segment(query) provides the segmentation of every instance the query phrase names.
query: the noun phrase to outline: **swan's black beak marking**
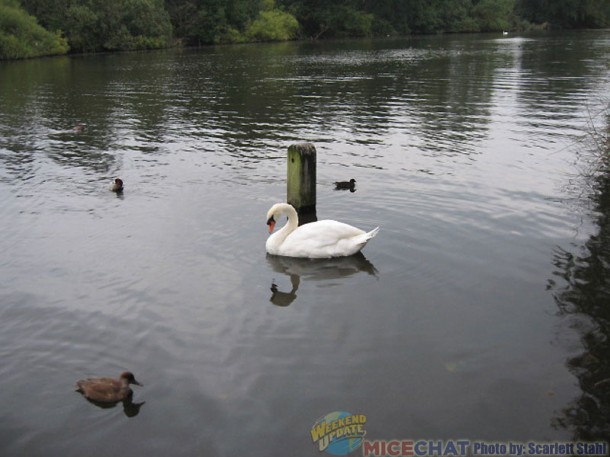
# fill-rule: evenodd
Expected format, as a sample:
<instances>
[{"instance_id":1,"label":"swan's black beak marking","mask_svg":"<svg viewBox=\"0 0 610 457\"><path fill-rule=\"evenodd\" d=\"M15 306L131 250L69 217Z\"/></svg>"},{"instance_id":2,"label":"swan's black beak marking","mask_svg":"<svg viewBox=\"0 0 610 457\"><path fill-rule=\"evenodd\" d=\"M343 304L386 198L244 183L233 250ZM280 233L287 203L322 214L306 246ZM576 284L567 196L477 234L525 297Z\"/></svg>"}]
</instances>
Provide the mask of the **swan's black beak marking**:
<instances>
[{"instance_id":1,"label":"swan's black beak marking","mask_svg":"<svg viewBox=\"0 0 610 457\"><path fill-rule=\"evenodd\" d=\"M269 233L271 234L273 232L276 222L273 217L272 215L267 221L267 225L269 226Z\"/></svg>"}]
</instances>

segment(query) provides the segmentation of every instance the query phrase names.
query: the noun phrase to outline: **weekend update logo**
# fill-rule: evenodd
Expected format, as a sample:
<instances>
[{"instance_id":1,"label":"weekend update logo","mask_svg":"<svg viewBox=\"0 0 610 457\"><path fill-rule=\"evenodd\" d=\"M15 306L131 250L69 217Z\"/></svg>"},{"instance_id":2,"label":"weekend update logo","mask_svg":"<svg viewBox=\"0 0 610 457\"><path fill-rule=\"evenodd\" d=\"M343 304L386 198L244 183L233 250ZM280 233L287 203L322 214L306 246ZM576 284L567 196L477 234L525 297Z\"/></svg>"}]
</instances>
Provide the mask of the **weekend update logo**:
<instances>
[{"instance_id":1,"label":"weekend update logo","mask_svg":"<svg viewBox=\"0 0 610 457\"><path fill-rule=\"evenodd\" d=\"M326 452L333 455L344 456L360 447L366 432L364 428L366 421L366 415L352 415L351 413L343 411L336 411L318 419L310 430L312 441L316 444L320 452Z\"/></svg>"}]
</instances>

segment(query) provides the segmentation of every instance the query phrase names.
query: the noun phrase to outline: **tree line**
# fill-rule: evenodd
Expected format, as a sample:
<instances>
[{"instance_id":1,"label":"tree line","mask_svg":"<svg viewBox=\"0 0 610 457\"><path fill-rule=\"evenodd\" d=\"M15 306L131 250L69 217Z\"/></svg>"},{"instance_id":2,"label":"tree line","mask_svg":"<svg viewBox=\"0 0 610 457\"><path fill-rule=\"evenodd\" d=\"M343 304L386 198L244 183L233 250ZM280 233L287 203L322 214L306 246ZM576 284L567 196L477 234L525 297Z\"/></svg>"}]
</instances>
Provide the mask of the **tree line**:
<instances>
[{"instance_id":1,"label":"tree line","mask_svg":"<svg viewBox=\"0 0 610 457\"><path fill-rule=\"evenodd\" d=\"M610 1L606 0L0 0L0 59L12 59L71 53L151 49L182 45L186 46L210 44L354 37L369 37L450 32L489 32L505 30L526 30L532 27L579 28L600 28L610 26Z\"/></svg>"}]
</instances>

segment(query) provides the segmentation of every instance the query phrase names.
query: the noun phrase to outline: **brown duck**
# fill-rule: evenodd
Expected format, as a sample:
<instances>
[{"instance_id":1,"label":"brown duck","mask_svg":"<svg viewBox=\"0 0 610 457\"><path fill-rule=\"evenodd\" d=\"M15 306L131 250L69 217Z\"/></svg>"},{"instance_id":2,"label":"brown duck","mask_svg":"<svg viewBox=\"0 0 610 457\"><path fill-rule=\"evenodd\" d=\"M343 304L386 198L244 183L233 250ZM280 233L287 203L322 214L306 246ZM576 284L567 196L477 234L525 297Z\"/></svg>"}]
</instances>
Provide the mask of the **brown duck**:
<instances>
[{"instance_id":1,"label":"brown duck","mask_svg":"<svg viewBox=\"0 0 610 457\"><path fill-rule=\"evenodd\" d=\"M335 189L347 189L352 190L355 188L356 180L352 178L348 181L343 181L335 182Z\"/></svg>"},{"instance_id":2,"label":"brown duck","mask_svg":"<svg viewBox=\"0 0 610 457\"><path fill-rule=\"evenodd\" d=\"M132 391L129 385L132 384L142 386L135 378L132 372L122 372L119 379L107 378L90 378L77 381L76 386L78 391L82 393L87 399L97 402L108 403L115 403L127 399L132 395Z\"/></svg>"},{"instance_id":3,"label":"brown duck","mask_svg":"<svg viewBox=\"0 0 610 457\"><path fill-rule=\"evenodd\" d=\"M115 178L117 179L114 179L110 187L110 190L114 192L121 193L123 190L123 181L119 178Z\"/></svg>"}]
</instances>

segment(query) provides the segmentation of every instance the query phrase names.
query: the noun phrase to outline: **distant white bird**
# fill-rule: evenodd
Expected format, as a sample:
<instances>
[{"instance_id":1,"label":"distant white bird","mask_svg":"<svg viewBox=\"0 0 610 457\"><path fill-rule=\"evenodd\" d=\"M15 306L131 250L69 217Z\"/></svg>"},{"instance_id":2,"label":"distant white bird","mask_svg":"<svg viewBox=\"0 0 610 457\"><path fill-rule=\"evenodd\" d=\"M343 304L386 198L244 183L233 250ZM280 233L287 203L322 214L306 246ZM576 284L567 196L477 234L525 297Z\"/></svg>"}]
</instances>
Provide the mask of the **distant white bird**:
<instances>
[{"instance_id":1,"label":"distant white bird","mask_svg":"<svg viewBox=\"0 0 610 457\"><path fill-rule=\"evenodd\" d=\"M333 220L322 220L298 226L298 215L293 206L285 203L277 203L271 207L267 214L267 224L272 235L267 239L266 250L269 254L289 257L308 258L326 258L350 256L360 251L379 231L379 227L367 232L347 224ZM273 233L275 225L281 216L287 216L288 221L281 229Z\"/></svg>"}]
</instances>

